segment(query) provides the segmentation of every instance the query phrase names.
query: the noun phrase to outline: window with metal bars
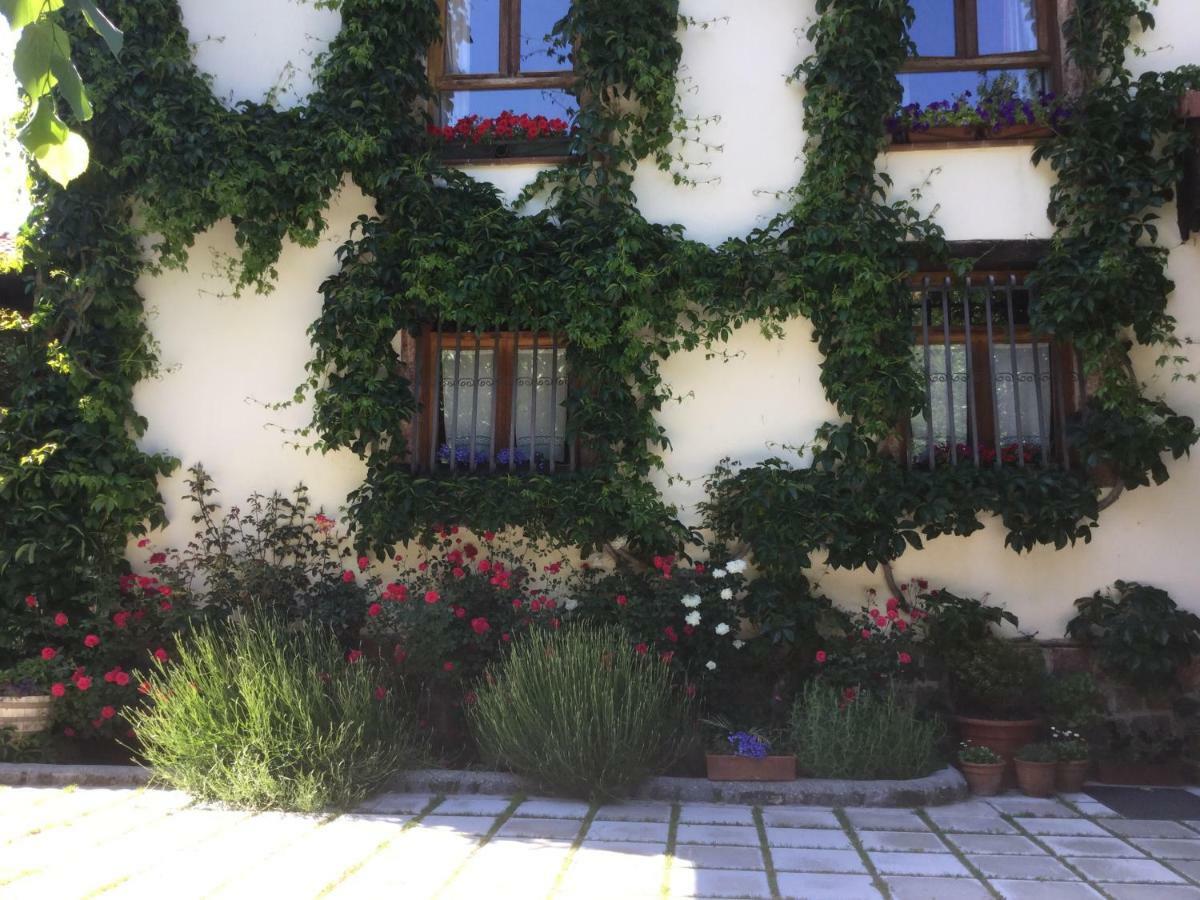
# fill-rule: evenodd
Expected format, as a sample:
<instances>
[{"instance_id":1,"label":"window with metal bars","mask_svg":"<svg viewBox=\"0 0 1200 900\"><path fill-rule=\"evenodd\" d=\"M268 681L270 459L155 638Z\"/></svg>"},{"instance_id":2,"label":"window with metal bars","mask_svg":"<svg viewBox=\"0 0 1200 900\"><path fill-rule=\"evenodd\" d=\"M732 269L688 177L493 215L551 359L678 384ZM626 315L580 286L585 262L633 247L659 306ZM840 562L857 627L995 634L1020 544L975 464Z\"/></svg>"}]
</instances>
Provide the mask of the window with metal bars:
<instances>
[{"instance_id":1,"label":"window with metal bars","mask_svg":"<svg viewBox=\"0 0 1200 900\"><path fill-rule=\"evenodd\" d=\"M913 362L924 378L925 408L904 427L907 463L911 466L933 468L941 465L1012 466L1071 466L1071 455L1067 440L1067 423L1083 402L1084 383L1078 376L1078 359L1071 348L1032 331L1029 317L1031 290L1017 273L982 273L957 281L948 275L926 275L912 282Z\"/></svg>"},{"instance_id":2,"label":"window with metal bars","mask_svg":"<svg viewBox=\"0 0 1200 900\"><path fill-rule=\"evenodd\" d=\"M413 469L449 474L505 472L552 473L574 470L578 464L575 442L567 437L567 403L570 384L566 347L558 336L547 333L493 329L474 331L441 324L433 326L415 340L414 388L421 411L411 437L410 457Z\"/></svg>"},{"instance_id":3,"label":"window with metal bars","mask_svg":"<svg viewBox=\"0 0 1200 900\"><path fill-rule=\"evenodd\" d=\"M556 22L567 14L571 0L441 0L443 40L430 52L430 76L440 98L439 114L442 125L452 125L459 119L473 115L488 119L506 110L532 115L567 118L575 100L570 91L574 81L571 61L562 59L548 38Z\"/></svg>"},{"instance_id":4,"label":"window with metal bars","mask_svg":"<svg viewBox=\"0 0 1200 900\"><path fill-rule=\"evenodd\" d=\"M904 92L904 103L927 103L952 98L966 91L976 91L1006 74L1014 79L1023 93L1035 97L1039 91L1054 91L1059 56L1056 6L1054 0L912 0L915 16L910 32L918 53L905 63L899 76Z\"/></svg>"}]
</instances>

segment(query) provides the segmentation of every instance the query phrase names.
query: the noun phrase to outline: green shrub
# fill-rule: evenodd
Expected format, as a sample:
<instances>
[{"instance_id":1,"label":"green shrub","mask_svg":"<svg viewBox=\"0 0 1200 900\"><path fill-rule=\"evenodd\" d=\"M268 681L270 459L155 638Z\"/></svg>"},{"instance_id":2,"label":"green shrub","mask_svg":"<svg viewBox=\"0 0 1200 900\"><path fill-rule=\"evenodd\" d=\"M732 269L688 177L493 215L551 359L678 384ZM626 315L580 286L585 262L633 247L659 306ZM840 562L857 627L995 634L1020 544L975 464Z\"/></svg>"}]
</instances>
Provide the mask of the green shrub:
<instances>
[{"instance_id":1,"label":"green shrub","mask_svg":"<svg viewBox=\"0 0 1200 900\"><path fill-rule=\"evenodd\" d=\"M1042 707L1045 682L1045 664L1040 652L1036 646L1022 647L1009 640L994 638L978 642L967 651L950 654L946 661L956 713L992 719L1023 719L1038 713Z\"/></svg>"},{"instance_id":2,"label":"green shrub","mask_svg":"<svg viewBox=\"0 0 1200 900\"><path fill-rule=\"evenodd\" d=\"M820 681L810 681L794 706L791 721L791 742L796 747L800 767L808 775L825 778L878 779L907 779L928 775L942 764L937 748L945 735L940 721L919 718L912 703L900 698L893 689L878 693L838 689Z\"/></svg>"},{"instance_id":3,"label":"green shrub","mask_svg":"<svg viewBox=\"0 0 1200 900\"><path fill-rule=\"evenodd\" d=\"M676 759L691 715L690 703L674 684L670 667L653 654L638 653L627 633L617 628L578 625L556 633L533 631L515 641L509 658L487 669L468 716L484 754L548 791L593 799L621 797L644 778L666 768Z\"/></svg>"},{"instance_id":4,"label":"green shrub","mask_svg":"<svg viewBox=\"0 0 1200 900\"><path fill-rule=\"evenodd\" d=\"M203 625L179 644L174 662L144 675L153 703L129 714L146 758L160 779L199 798L247 808L310 811L351 806L382 786L392 774L412 764L419 755L413 728L378 669L355 655L349 663L330 630L311 624L287 625L279 616L254 610L220 625Z\"/></svg>"}]
</instances>

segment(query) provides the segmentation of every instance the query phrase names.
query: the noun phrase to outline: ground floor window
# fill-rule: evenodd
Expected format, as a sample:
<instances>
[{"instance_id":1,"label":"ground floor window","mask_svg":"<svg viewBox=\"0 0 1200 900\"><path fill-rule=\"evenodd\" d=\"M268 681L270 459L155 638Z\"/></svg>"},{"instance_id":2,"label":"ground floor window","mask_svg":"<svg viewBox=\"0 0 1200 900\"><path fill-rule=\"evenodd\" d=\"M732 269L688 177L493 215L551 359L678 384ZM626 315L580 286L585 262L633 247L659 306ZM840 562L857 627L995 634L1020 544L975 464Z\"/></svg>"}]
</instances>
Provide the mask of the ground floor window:
<instances>
[{"instance_id":1,"label":"ground floor window","mask_svg":"<svg viewBox=\"0 0 1200 900\"><path fill-rule=\"evenodd\" d=\"M923 276L912 283L913 363L922 374L925 390L925 407L905 425L909 464L933 467L942 463L986 465L1069 465L1065 421L1079 408L1081 384L1077 377L1077 361L1071 349L1033 331L1030 325L1031 292L1020 273L987 273L956 280L947 275Z\"/></svg>"},{"instance_id":2,"label":"ground floor window","mask_svg":"<svg viewBox=\"0 0 1200 900\"><path fill-rule=\"evenodd\" d=\"M421 412L413 436L412 459L414 468L443 472L533 471L551 473L576 467L574 443L568 439L567 405L569 384L568 355L563 341L555 334L500 329L476 331L434 326L415 340L416 360L414 379Z\"/></svg>"}]
</instances>

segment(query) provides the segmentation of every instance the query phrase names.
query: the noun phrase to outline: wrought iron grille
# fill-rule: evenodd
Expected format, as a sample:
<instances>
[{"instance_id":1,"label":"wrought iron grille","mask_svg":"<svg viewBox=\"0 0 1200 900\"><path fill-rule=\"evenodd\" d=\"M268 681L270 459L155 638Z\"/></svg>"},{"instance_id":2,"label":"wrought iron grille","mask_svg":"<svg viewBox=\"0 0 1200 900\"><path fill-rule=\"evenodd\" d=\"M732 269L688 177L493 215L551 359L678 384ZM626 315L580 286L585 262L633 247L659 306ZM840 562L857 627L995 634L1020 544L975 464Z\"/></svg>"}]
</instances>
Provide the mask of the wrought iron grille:
<instances>
[{"instance_id":1,"label":"wrought iron grille","mask_svg":"<svg viewBox=\"0 0 1200 900\"><path fill-rule=\"evenodd\" d=\"M575 442L568 437L567 410L569 383L566 349L559 337L551 333L510 330L501 325L487 330L467 330L440 322L419 338L413 389L421 405L420 428L414 437L411 461L413 469L452 474L484 472L541 472L574 471L578 464Z\"/></svg>"},{"instance_id":2,"label":"wrought iron grille","mask_svg":"<svg viewBox=\"0 0 1200 900\"><path fill-rule=\"evenodd\" d=\"M1066 437L1068 417L1085 401L1086 384L1079 376L1077 355L1070 348L1036 334L1030 326L1031 291L1017 274L970 276L957 282L950 277L925 277L912 284L913 360L924 379L924 407L906 426L907 465L931 468L963 462L977 466L1071 466L1071 455Z\"/></svg>"}]
</instances>

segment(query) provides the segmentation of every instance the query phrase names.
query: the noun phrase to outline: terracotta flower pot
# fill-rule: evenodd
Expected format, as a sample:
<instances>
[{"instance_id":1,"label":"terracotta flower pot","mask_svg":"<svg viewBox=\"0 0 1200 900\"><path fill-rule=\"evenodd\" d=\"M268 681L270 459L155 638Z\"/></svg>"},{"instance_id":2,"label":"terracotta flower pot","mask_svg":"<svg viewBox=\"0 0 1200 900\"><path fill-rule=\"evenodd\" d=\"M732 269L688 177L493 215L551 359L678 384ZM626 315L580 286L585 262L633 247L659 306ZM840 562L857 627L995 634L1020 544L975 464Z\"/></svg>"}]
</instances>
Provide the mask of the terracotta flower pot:
<instances>
[{"instance_id":1,"label":"terracotta flower pot","mask_svg":"<svg viewBox=\"0 0 1200 900\"><path fill-rule=\"evenodd\" d=\"M1058 762L1034 762L1017 759L1014 762L1017 782L1021 790L1030 797L1048 797L1054 794Z\"/></svg>"},{"instance_id":2,"label":"terracotta flower pot","mask_svg":"<svg viewBox=\"0 0 1200 900\"><path fill-rule=\"evenodd\" d=\"M977 745L989 747L1003 758L1008 765L1005 775L1005 785L1010 787L1015 783L1011 763L1016 753L1023 747L1035 741L1041 726L1041 721L1036 719L1016 720L995 720L956 716L955 720L957 724L961 741Z\"/></svg>"},{"instance_id":3,"label":"terracotta flower pot","mask_svg":"<svg viewBox=\"0 0 1200 900\"><path fill-rule=\"evenodd\" d=\"M976 763L960 762L960 768L967 782L972 793L979 796L994 796L1000 792L1008 764L1004 762L992 763Z\"/></svg>"},{"instance_id":4,"label":"terracotta flower pot","mask_svg":"<svg viewBox=\"0 0 1200 900\"><path fill-rule=\"evenodd\" d=\"M963 125L957 126L948 125L944 126L931 126L926 129L910 129L906 135L909 143L929 143L971 141L978 140L980 136L980 127L975 125Z\"/></svg>"},{"instance_id":5,"label":"terracotta flower pot","mask_svg":"<svg viewBox=\"0 0 1200 900\"><path fill-rule=\"evenodd\" d=\"M796 759L794 755L771 755L761 758L709 753L706 757L707 779L714 781L791 781L796 779Z\"/></svg>"},{"instance_id":6,"label":"terracotta flower pot","mask_svg":"<svg viewBox=\"0 0 1200 900\"><path fill-rule=\"evenodd\" d=\"M1080 792L1089 774L1091 764L1090 760L1079 760L1077 761L1061 761L1057 762L1056 782L1058 791L1066 793L1076 793Z\"/></svg>"},{"instance_id":7,"label":"terracotta flower pot","mask_svg":"<svg viewBox=\"0 0 1200 900\"><path fill-rule=\"evenodd\" d=\"M33 734L46 731L50 728L52 697L48 694L24 696L8 696L0 697L0 728L11 728L19 734Z\"/></svg>"}]
</instances>

